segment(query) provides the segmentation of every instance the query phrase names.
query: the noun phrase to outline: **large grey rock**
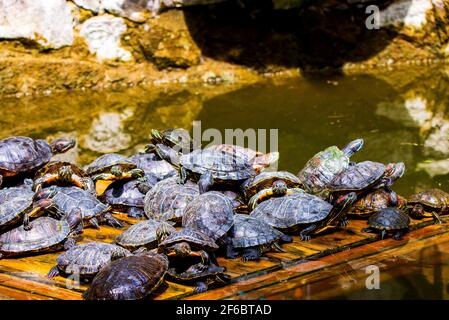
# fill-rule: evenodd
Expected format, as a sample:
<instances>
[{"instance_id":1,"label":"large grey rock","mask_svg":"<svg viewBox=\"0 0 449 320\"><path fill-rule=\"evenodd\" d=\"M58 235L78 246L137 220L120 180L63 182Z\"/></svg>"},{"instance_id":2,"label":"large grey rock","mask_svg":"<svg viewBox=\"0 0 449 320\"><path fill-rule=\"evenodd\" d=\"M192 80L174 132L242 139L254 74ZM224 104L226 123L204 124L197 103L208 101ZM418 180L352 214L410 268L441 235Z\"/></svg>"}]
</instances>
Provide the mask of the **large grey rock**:
<instances>
[{"instance_id":1,"label":"large grey rock","mask_svg":"<svg viewBox=\"0 0 449 320\"><path fill-rule=\"evenodd\" d=\"M73 44L73 21L70 8L67 4L66 0L47 0L43 1L29 0L0 0L0 38L11 39L28 39L34 41L40 45L47 48L59 48Z\"/></svg>"},{"instance_id":2,"label":"large grey rock","mask_svg":"<svg viewBox=\"0 0 449 320\"><path fill-rule=\"evenodd\" d=\"M119 16L123 17L135 22L143 22L147 20L152 13L151 10L152 3L155 1L149 0L73 0L78 6L96 13L100 13L107 12Z\"/></svg>"}]
</instances>

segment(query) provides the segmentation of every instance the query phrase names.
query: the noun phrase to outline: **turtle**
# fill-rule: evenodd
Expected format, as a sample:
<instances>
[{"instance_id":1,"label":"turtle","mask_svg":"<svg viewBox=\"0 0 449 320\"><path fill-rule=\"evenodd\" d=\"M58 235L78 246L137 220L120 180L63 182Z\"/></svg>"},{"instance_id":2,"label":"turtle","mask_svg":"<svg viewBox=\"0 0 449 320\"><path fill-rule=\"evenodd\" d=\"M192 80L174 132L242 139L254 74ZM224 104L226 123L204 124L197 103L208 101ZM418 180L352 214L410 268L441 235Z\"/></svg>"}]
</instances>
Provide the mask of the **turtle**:
<instances>
[{"instance_id":1,"label":"turtle","mask_svg":"<svg viewBox=\"0 0 449 320\"><path fill-rule=\"evenodd\" d=\"M93 182L82 169L72 163L61 161L51 161L37 171L34 178L33 187L34 192L40 191L45 186L51 184L55 184L64 186L73 185L86 190L95 195L95 186Z\"/></svg>"},{"instance_id":2,"label":"turtle","mask_svg":"<svg viewBox=\"0 0 449 320\"><path fill-rule=\"evenodd\" d=\"M228 232L234 224L234 218L233 205L230 199L221 193L216 191L210 191L197 196L185 207L182 219L182 226L199 230L214 240L222 244L222 240L224 241Z\"/></svg>"},{"instance_id":3,"label":"turtle","mask_svg":"<svg viewBox=\"0 0 449 320\"><path fill-rule=\"evenodd\" d=\"M176 229L174 228L172 223L163 221L151 220L145 220L131 226L125 231L116 237L115 242L118 245L131 251L135 251L144 248L150 250L158 247L158 238L156 232L159 227L163 225L166 227L162 230L167 233L166 235L176 232Z\"/></svg>"},{"instance_id":4,"label":"turtle","mask_svg":"<svg viewBox=\"0 0 449 320\"><path fill-rule=\"evenodd\" d=\"M83 220L96 228L99 228L99 223L105 223L116 228L122 228L123 226L121 222L112 216L110 212L110 207L102 203L93 195L85 190L74 187L64 187L52 186L42 190L34 195L34 207L30 214L24 217L35 217L46 211L49 212L58 218L62 217L74 210L79 209L82 214Z\"/></svg>"},{"instance_id":5,"label":"turtle","mask_svg":"<svg viewBox=\"0 0 449 320\"><path fill-rule=\"evenodd\" d=\"M0 189L0 231L5 230L9 228L14 226L23 220L23 216L29 212L32 209L34 192L30 189L21 187L11 187L13 188Z\"/></svg>"},{"instance_id":6,"label":"turtle","mask_svg":"<svg viewBox=\"0 0 449 320\"><path fill-rule=\"evenodd\" d=\"M242 186L243 191L247 200L251 199L254 195L263 190L268 193L275 194L279 191L281 195L286 192L286 188L301 188L302 184L298 177L290 172L284 171L266 171L268 172L263 172L245 181ZM278 182L277 188L281 185L279 182L285 182L282 184L283 188L278 190L271 187L275 186Z\"/></svg>"},{"instance_id":7,"label":"turtle","mask_svg":"<svg viewBox=\"0 0 449 320\"><path fill-rule=\"evenodd\" d=\"M361 197L355 202L347 212L347 216L353 218L359 218L363 219L369 217L376 212L388 207L394 206L391 200L391 193L382 188L380 188L366 194ZM406 200L402 197L398 195L397 199L398 198L396 206L401 207L405 206Z\"/></svg>"},{"instance_id":8,"label":"turtle","mask_svg":"<svg viewBox=\"0 0 449 320\"><path fill-rule=\"evenodd\" d=\"M192 151L194 147L193 141L188 131L182 128L172 128L161 131L154 129L151 130L150 140L152 144L146 146L146 152L151 151L154 146L158 144L164 145L182 153L188 153Z\"/></svg>"},{"instance_id":9,"label":"turtle","mask_svg":"<svg viewBox=\"0 0 449 320\"><path fill-rule=\"evenodd\" d=\"M214 151L230 153L230 154L244 159L250 163L255 171L259 173L265 169L265 168L269 167L274 163L279 160L279 152L272 152L264 154L264 153L254 150L250 148L245 148L237 145L227 144L219 144L217 145L212 145L207 147L206 149Z\"/></svg>"},{"instance_id":10,"label":"turtle","mask_svg":"<svg viewBox=\"0 0 449 320\"><path fill-rule=\"evenodd\" d=\"M394 232L393 238L396 240L401 240L404 233L407 232L410 224L410 219L408 215L404 213L399 209L394 207L388 207L377 212L371 216L368 220L368 228L364 228L362 231L367 233L376 232L380 231L382 240L388 231Z\"/></svg>"},{"instance_id":11,"label":"turtle","mask_svg":"<svg viewBox=\"0 0 449 320\"><path fill-rule=\"evenodd\" d=\"M111 181L126 179L135 179L140 178L144 176L143 170L137 168L136 164L135 164L123 156L115 153L111 153L100 156L91 163L84 168L88 176L90 176L94 181L101 180Z\"/></svg>"},{"instance_id":12,"label":"turtle","mask_svg":"<svg viewBox=\"0 0 449 320\"><path fill-rule=\"evenodd\" d=\"M56 154L63 153L73 148L76 144L75 140L67 138L61 138L53 140L49 145L45 140L37 139L33 139L29 137L15 136L0 140L0 186L4 177L14 177L21 174L31 174L50 161L53 155Z\"/></svg>"},{"instance_id":13,"label":"turtle","mask_svg":"<svg viewBox=\"0 0 449 320\"><path fill-rule=\"evenodd\" d=\"M298 173L298 177L300 180L306 191L312 194L327 197L328 185L336 176L346 170L352 163L350 161L350 157L363 148L364 143L364 139L357 139L352 141L341 150L336 146L329 147L313 156L306 164L302 170Z\"/></svg>"},{"instance_id":14,"label":"turtle","mask_svg":"<svg viewBox=\"0 0 449 320\"><path fill-rule=\"evenodd\" d=\"M30 255L38 253L57 251L63 248L67 250L76 244L74 237L81 232L83 225L81 211L78 209L73 211L60 220L55 219L51 217L40 217L30 222L26 219L23 225L10 230L0 235L0 259L5 258Z\"/></svg>"},{"instance_id":15,"label":"turtle","mask_svg":"<svg viewBox=\"0 0 449 320\"><path fill-rule=\"evenodd\" d=\"M299 232L301 240L306 241L310 240L312 234L318 233L326 229L331 226L339 225L343 226L347 224L345 213L355 201L357 197L356 193L352 192L339 197L333 205L317 196L302 192L289 194L283 197L272 198L261 203L249 215L263 221L275 228L284 232L295 233Z\"/></svg>"},{"instance_id":16,"label":"turtle","mask_svg":"<svg viewBox=\"0 0 449 320\"><path fill-rule=\"evenodd\" d=\"M183 183L189 178L198 182L200 193L206 193L215 184L240 185L245 180L255 175L256 174L250 163L246 159L237 157L229 153L209 150L200 150L198 149L188 154L182 155L180 159L180 182Z\"/></svg>"},{"instance_id":17,"label":"turtle","mask_svg":"<svg viewBox=\"0 0 449 320\"><path fill-rule=\"evenodd\" d=\"M56 260L56 265L48 272L47 277L52 278L61 275L67 276L76 275L80 276L80 278L88 280L92 278L106 265L113 260L132 255L131 252L119 246L113 244L98 242L90 242L88 243L76 245L59 255Z\"/></svg>"},{"instance_id":18,"label":"turtle","mask_svg":"<svg viewBox=\"0 0 449 320\"><path fill-rule=\"evenodd\" d=\"M231 277L225 273L226 269L213 263L207 264L201 262L190 265L176 263L175 266L169 268L167 272L167 279L185 284L193 284L195 287L194 292L199 293L207 291L211 287L215 287L228 284L231 280Z\"/></svg>"},{"instance_id":19,"label":"turtle","mask_svg":"<svg viewBox=\"0 0 449 320\"><path fill-rule=\"evenodd\" d=\"M172 221L177 224L181 224L183 213L184 215L184 210L187 204L191 202L193 198L199 195L199 190L197 185L191 182L188 182L184 184L178 184L178 177L172 177L159 182L145 195L144 202L144 207L145 215L150 219L154 219L168 221Z\"/></svg>"},{"instance_id":20,"label":"turtle","mask_svg":"<svg viewBox=\"0 0 449 320\"><path fill-rule=\"evenodd\" d=\"M91 284L87 290L83 293L83 298L87 300L140 300L148 297L158 289L163 282L164 278L169 266L168 259L163 255L151 252L142 252L119 259L111 262L101 269L93 279Z\"/></svg>"},{"instance_id":21,"label":"turtle","mask_svg":"<svg viewBox=\"0 0 449 320\"><path fill-rule=\"evenodd\" d=\"M139 180L135 180L123 181L119 180L112 183L104 193L101 198L105 202L111 206L111 211L121 213L127 213L129 217L138 218L144 217L144 203L145 193L142 192L142 184L146 183Z\"/></svg>"},{"instance_id":22,"label":"turtle","mask_svg":"<svg viewBox=\"0 0 449 320\"><path fill-rule=\"evenodd\" d=\"M134 163L139 169L143 170L148 181L152 186L159 181L166 179L170 177L178 175L178 170L174 167L168 162L164 160L158 160L153 154L147 153L140 153L128 158L128 159Z\"/></svg>"},{"instance_id":23,"label":"turtle","mask_svg":"<svg viewBox=\"0 0 449 320\"><path fill-rule=\"evenodd\" d=\"M390 188L392 184L404 174L405 166L403 162L395 163L391 163L386 166L382 163L369 161L363 161L352 166L334 178L328 187L331 192L333 197L352 191L356 192L360 194L369 190L381 188L389 192L391 205L396 207L397 203L397 194Z\"/></svg>"},{"instance_id":24,"label":"turtle","mask_svg":"<svg viewBox=\"0 0 449 320\"><path fill-rule=\"evenodd\" d=\"M258 260L263 253L273 249L279 252L285 252L279 246L279 241L286 242L291 242L292 238L275 229L264 221L248 215L236 214L234 217L234 225L229 234L230 240L229 244L230 246L226 251L227 258L234 258L241 254L243 262L244 261Z\"/></svg>"},{"instance_id":25,"label":"turtle","mask_svg":"<svg viewBox=\"0 0 449 320\"><path fill-rule=\"evenodd\" d=\"M219 248L215 241L204 233L193 228L185 227L176 232L172 233L166 230L166 225L161 225L156 231L159 243L157 252L166 254L169 257L176 257L180 258L189 257L200 257L203 263L209 263L211 260L209 254L215 251ZM162 235L166 238L162 241Z\"/></svg>"},{"instance_id":26,"label":"turtle","mask_svg":"<svg viewBox=\"0 0 449 320\"><path fill-rule=\"evenodd\" d=\"M407 201L407 207L409 215L413 218L420 219L426 217L433 217L438 223L442 223L439 215L444 215L449 213L449 194L442 190L434 188L435 189L431 189L417 193L409 197Z\"/></svg>"}]
</instances>

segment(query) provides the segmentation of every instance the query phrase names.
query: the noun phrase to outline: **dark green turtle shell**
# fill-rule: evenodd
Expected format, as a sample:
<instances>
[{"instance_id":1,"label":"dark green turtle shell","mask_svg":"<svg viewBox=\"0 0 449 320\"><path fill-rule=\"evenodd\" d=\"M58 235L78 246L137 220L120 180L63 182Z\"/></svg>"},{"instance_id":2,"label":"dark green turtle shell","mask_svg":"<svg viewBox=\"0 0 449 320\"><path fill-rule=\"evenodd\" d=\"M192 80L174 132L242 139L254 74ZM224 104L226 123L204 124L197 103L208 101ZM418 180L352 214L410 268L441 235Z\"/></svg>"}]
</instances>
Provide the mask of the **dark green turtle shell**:
<instances>
[{"instance_id":1,"label":"dark green turtle shell","mask_svg":"<svg viewBox=\"0 0 449 320\"><path fill-rule=\"evenodd\" d=\"M37 140L27 137L18 136L16 137L12 137L0 140L0 174L6 177L14 176L20 173L32 172L50 161L53 154L51 147L45 140Z\"/></svg>"},{"instance_id":2,"label":"dark green turtle shell","mask_svg":"<svg viewBox=\"0 0 449 320\"><path fill-rule=\"evenodd\" d=\"M214 191L210 191L196 196L185 208L182 220L182 226L199 230L215 240L222 238L231 228L233 226L234 222L233 204L230 199L220 192Z\"/></svg>"},{"instance_id":3,"label":"dark green turtle shell","mask_svg":"<svg viewBox=\"0 0 449 320\"><path fill-rule=\"evenodd\" d=\"M371 228L382 230L391 230L406 229L409 227L410 221L410 217L396 208L390 207L382 210L374 214L368 219L368 223Z\"/></svg>"},{"instance_id":4,"label":"dark green turtle shell","mask_svg":"<svg viewBox=\"0 0 449 320\"><path fill-rule=\"evenodd\" d=\"M250 214L251 217L261 220L267 223L271 226L278 229L289 229L304 224L309 224L324 220L329 214L333 208L331 204L316 196L303 192L297 192L299 193L290 194L282 197L272 198L260 203Z\"/></svg>"},{"instance_id":5,"label":"dark green turtle shell","mask_svg":"<svg viewBox=\"0 0 449 320\"><path fill-rule=\"evenodd\" d=\"M420 204L424 206L432 209L436 209L439 211L445 211L449 209L449 194L446 192L439 189L434 188L417 193L412 195L406 202L410 205Z\"/></svg>"},{"instance_id":6,"label":"dark green turtle shell","mask_svg":"<svg viewBox=\"0 0 449 320\"><path fill-rule=\"evenodd\" d=\"M31 230L24 230L23 225L11 230L10 230L0 235L0 253L4 256L8 257L43 252L48 252L57 250L63 247L64 241L68 238L71 233L70 227L66 220L57 220L50 217L40 217L30 222Z\"/></svg>"},{"instance_id":7,"label":"dark green turtle shell","mask_svg":"<svg viewBox=\"0 0 449 320\"><path fill-rule=\"evenodd\" d=\"M127 170L129 169L133 169L137 168L136 164L135 164L127 158L119 154L112 153L110 154L106 154L101 156L96 159L91 163L84 168L88 175L92 175L107 172L114 166L118 166L122 168Z\"/></svg>"},{"instance_id":8,"label":"dark green turtle shell","mask_svg":"<svg viewBox=\"0 0 449 320\"><path fill-rule=\"evenodd\" d=\"M283 233L275 229L261 219L257 219L251 216L240 214L236 214L234 217L234 226L231 233L231 239L233 247L238 248L243 248L252 247L270 244L280 239L283 235Z\"/></svg>"},{"instance_id":9,"label":"dark green turtle shell","mask_svg":"<svg viewBox=\"0 0 449 320\"><path fill-rule=\"evenodd\" d=\"M177 243L186 242L190 245L193 250L199 250L214 251L218 249L218 246L213 239L208 236L202 232L188 227L186 227L176 232L171 234L163 241L159 245L159 249L163 251Z\"/></svg>"},{"instance_id":10,"label":"dark green turtle shell","mask_svg":"<svg viewBox=\"0 0 449 320\"><path fill-rule=\"evenodd\" d=\"M14 188L0 189L0 230L4 229L8 227L12 226L17 223L21 220L23 215L26 211L32 207L33 201L34 192L27 188L21 187L12 187Z\"/></svg>"},{"instance_id":11,"label":"dark green turtle shell","mask_svg":"<svg viewBox=\"0 0 449 320\"><path fill-rule=\"evenodd\" d=\"M171 233L177 232L170 222L168 223L163 221L149 220L145 220L131 226L125 231L116 237L115 242L118 245L129 250L133 251L142 247L144 247L150 250L151 249L157 248L158 245L156 231L159 226L165 225L166 229Z\"/></svg>"},{"instance_id":12,"label":"dark green turtle shell","mask_svg":"<svg viewBox=\"0 0 449 320\"><path fill-rule=\"evenodd\" d=\"M181 156L180 161L181 166L198 178L201 175L207 172L210 172L215 182L229 182L245 180L255 175L255 172L251 165L247 160L225 152L220 152L206 149L202 150L197 149L190 153Z\"/></svg>"},{"instance_id":13,"label":"dark green turtle shell","mask_svg":"<svg viewBox=\"0 0 449 320\"><path fill-rule=\"evenodd\" d=\"M329 189L332 191L359 191L364 190L373 186L382 178L385 172L386 168L384 164L376 162L368 161L363 161L352 166L337 176L335 178L329 185Z\"/></svg>"},{"instance_id":14,"label":"dark green turtle shell","mask_svg":"<svg viewBox=\"0 0 449 320\"><path fill-rule=\"evenodd\" d=\"M82 276L92 276L96 274L114 258L130 256L131 252L119 246L112 244L97 242L91 242L89 243L77 245L64 252L57 257L56 261L58 269L67 275L78 274Z\"/></svg>"},{"instance_id":15,"label":"dark green turtle shell","mask_svg":"<svg viewBox=\"0 0 449 320\"><path fill-rule=\"evenodd\" d=\"M302 184L298 177L291 173L286 171L277 171L273 172L265 171L245 181L242 187L244 191L246 199L249 199L258 192L264 189L271 187L274 182L280 180L286 183L288 188L294 188L301 187Z\"/></svg>"}]
</instances>

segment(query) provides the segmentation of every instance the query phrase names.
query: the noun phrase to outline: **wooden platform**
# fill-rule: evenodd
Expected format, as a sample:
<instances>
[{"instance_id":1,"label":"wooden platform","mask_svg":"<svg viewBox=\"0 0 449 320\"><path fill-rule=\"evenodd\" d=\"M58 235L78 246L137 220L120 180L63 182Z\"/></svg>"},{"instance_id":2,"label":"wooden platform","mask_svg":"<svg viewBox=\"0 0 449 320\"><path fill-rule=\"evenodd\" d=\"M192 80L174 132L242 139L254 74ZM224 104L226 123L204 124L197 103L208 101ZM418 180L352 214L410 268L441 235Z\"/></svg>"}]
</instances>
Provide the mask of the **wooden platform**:
<instances>
[{"instance_id":1,"label":"wooden platform","mask_svg":"<svg viewBox=\"0 0 449 320\"><path fill-rule=\"evenodd\" d=\"M361 229L366 225L366 221L352 220L349 226L315 238L308 242L301 242L296 236L293 243L284 245L285 253L269 253L258 262L243 262L239 259L231 260L219 258L219 263L227 268L227 273L232 276L232 283L225 287L213 289L201 294L194 294L192 287L168 282L168 288L161 294L153 298L158 299L291 299L308 298L311 294L303 291L306 285L338 276L339 282L344 281L349 263L352 269L361 269L365 266L381 261L389 255L404 255L408 252L431 245L449 243L449 224L435 225L432 220L413 221L412 230L400 241L389 239L381 240L375 235L362 233ZM81 293L87 288L85 284L72 288L73 283L62 277L51 279L44 277L54 264L58 253L23 258L0 260L0 299L81 299ZM122 231L102 226L100 230L85 229L81 242L96 241L110 242ZM335 295L332 290L340 288L342 284L330 282L326 288L314 288L313 298L328 298ZM367 275L348 275L348 284L362 285L365 281L357 281L354 277ZM128 224L136 222L122 215L116 216Z\"/></svg>"}]
</instances>

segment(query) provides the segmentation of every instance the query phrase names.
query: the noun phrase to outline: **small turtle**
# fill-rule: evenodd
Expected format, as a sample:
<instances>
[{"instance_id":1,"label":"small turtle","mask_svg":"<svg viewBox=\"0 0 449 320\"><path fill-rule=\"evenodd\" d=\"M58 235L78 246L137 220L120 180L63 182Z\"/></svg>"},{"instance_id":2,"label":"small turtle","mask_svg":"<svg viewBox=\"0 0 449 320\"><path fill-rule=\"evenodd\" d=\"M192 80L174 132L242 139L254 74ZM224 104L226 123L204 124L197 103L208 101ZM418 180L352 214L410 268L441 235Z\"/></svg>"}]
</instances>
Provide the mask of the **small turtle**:
<instances>
[{"instance_id":1,"label":"small turtle","mask_svg":"<svg viewBox=\"0 0 449 320\"><path fill-rule=\"evenodd\" d=\"M216 241L219 240L224 240L224 238L233 225L234 221L233 204L226 196L219 192L215 191L210 191L195 197L185 208L181 226L196 229L204 233Z\"/></svg>"},{"instance_id":2,"label":"small turtle","mask_svg":"<svg viewBox=\"0 0 449 320\"><path fill-rule=\"evenodd\" d=\"M77 274L82 278L88 280L92 278L105 266L113 260L132 255L131 252L119 246L111 244L98 242L92 242L84 244L76 245L59 255L56 260L56 265L49 272L47 276L51 278L61 275L68 276Z\"/></svg>"},{"instance_id":3,"label":"small turtle","mask_svg":"<svg viewBox=\"0 0 449 320\"><path fill-rule=\"evenodd\" d=\"M50 144L43 140L37 139L37 140L27 137L17 136L19 137L12 137L0 140L0 186L4 177L13 177L22 174L34 173L37 170L44 165L49 162L54 154L63 153L74 147L76 143L73 139L62 138L53 140Z\"/></svg>"},{"instance_id":4,"label":"small turtle","mask_svg":"<svg viewBox=\"0 0 449 320\"><path fill-rule=\"evenodd\" d=\"M168 129L161 131L155 129L151 130L151 134L150 139L152 145L147 145L146 149L150 151L153 145L160 144L165 145L176 150L177 151L183 153L188 153L192 151L194 146L193 141L188 131L182 128L174 128L172 129Z\"/></svg>"},{"instance_id":5,"label":"small turtle","mask_svg":"<svg viewBox=\"0 0 449 320\"><path fill-rule=\"evenodd\" d=\"M211 188L213 184L240 185L245 180L255 175L255 172L251 165L246 159L237 157L228 153L209 150L196 150L188 154L182 155L180 159L181 168L180 175L180 182L185 183L186 179L190 178L198 182L200 193L205 193Z\"/></svg>"},{"instance_id":6,"label":"small turtle","mask_svg":"<svg viewBox=\"0 0 449 320\"><path fill-rule=\"evenodd\" d=\"M205 292L211 287L215 287L227 284L231 281L231 277L225 273L226 269L213 263L209 264L205 264L200 262L183 268L179 263L175 264L175 267L170 267L167 272L167 278L177 282L188 284L193 284L195 287L194 291L197 293Z\"/></svg>"},{"instance_id":7,"label":"small turtle","mask_svg":"<svg viewBox=\"0 0 449 320\"><path fill-rule=\"evenodd\" d=\"M143 181L136 180L129 181L116 181L112 183L105 192L101 198L108 204L111 206L111 211L121 213L127 213L129 217L138 218L144 217L144 203L145 193L141 193Z\"/></svg>"},{"instance_id":8,"label":"small turtle","mask_svg":"<svg viewBox=\"0 0 449 320\"><path fill-rule=\"evenodd\" d=\"M347 213L348 216L354 218L367 218L376 212L377 212L388 207L396 206L392 202L391 193L381 188L368 193L357 200L352 206ZM400 207L405 206L406 202L405 199L398 195L398 201L397 206Z\"/></svg>"},{"instance_id":9,"label":"small turtle","mask_svg":"<svg viewBox=\"0 0 449 320\"><path fill-rule=\"evenodd\" d=\"M369 218L368 223L369 227L361 230L368 233L381 231L381 238L383 239L387 232L390 231L394 232L393 238L396 240L401 240L404 233L408 231L410 220L409 216L402 212L397 208L388 207L374 214Z\"/></svg>"},{"instance_id":10,"label":"small turtle","mask_svg":"<svg viewBox=\"0 0 449 320\"><path fill-rule=\"evenodd\" d=\"M199 195L199 190L197 185L191 182L187 182L186 184L179 184L177 177L172 177L157 183L146 195L144 199L144 207L145 215L150 219L170 221L180 224L183 216L185 207L191 202L193 198Z\"/></svg>"},{"instance_id":11,"label":"small turtle","mask_svg":"<svg viewBox=\"0 0 449 320\"><path fill-rule=\"evenodd\" d=\"M273 198L263 202L254 209L250 215L267 223L276 229L287 232L295 232L300 231L299 233L301 240L306 241L310 239L310 235L318 233L326 229L331 226L347 224L345 213L355 201L357 197L354 192L341 196L336 200L333 206L319 197L303 192L297 192L283 197Z\"/></svg>"},{"instance_id":12,"label":"small turtle","mask_svg":"<svg viewBox=\"0 0 449 320\"><path fill-rule=\"evenodd\" d=\"M112 181L116 180L129 179L135 179L140 178L144 176L144 172L140 169L138 169L136 165L125 157L118 154L113 153L103 155L94 160L92 163L85 167L86 172L94 181L101 180Z\"/></svg>"},{"instance_id":13,"label":"small turtle","mask_svg":"<svg viewBox=\"0 0 449 320\"><path fill-rule=\"evenodd\" d=\"M158 252L164 253L169 257L176 257L180 258L185 257L200 257L204 263L210 263L210 258L209 253L216 251L219 247L214 240L198 230L187 227L185 227L177 232L171 233L165 229L165 225L158 227L157 234L159 241ZM169 234L163 241L161 235L166 235Z\"/></svg>"},{"instance_id":14,"label":"small turtle","mask_svg":"<svg viewBox=\"0 0 449 320\"><path fill-rule=\"evenodd\" d=\"M51 161L38 171L37 172L34 179L33 188L34 191L40 191L43 187L47 185L54 184L65 186L73 185L80 188L85 189L95 195L95 187L93 181L87 177L85 172L80 168L72 163L60 161Z\"/></svg>"},{"instance_id":15,"label":"small turtle","mask_svg":"<svg viewBox=\"0 0 449 320\"><path fill-rule=\"evenodd\" d=\"M116 228L122 228L123 226L120 221L113 217L109 211L110 207L102 203L92 194L76 187L63 187L51 186L35 194L34 199L34 209L30 212L29 217L34 217L40 215L42 212L47 211L59 218L64 216L74 210L79 209L82 214L83 220L96 228L99 228L99 223L105 223Z\"/></svg>"},{"instance_id":16,"label":"small turtle","mask_svg":"<svg viewBox=\"0 0 449 320\"><path fill-rule=\"evenodd\" d=\"M162 221L150 220L146 220L133 225L121 234L116 237L115 242L118 245L131 251L134 251L143 248L150 250L158 247L158 237L156 232L158 228L164 225L163 231L167 233L167 234L163 236L159 235L160 239L159 240L165 239L169 234L176 232L176 229L169 223Z\"/></svg>"},{"instance_id":17,"label":"small turtle","mask_svg":"<svg viewBox=\"0 0 449 320\"><path fill-rule=\"evenodd\" d=\"M0 189L0 230L5 230L15 225L23 220L23 216L29 212L32 209L34 192L30 189L26 188L13 187L13 188Z\"/></svg>"},{"instance_id":18,"label":"small turtle","mask_svg":"<svg viewBox=\"0 0 449 320\"><path fill-rule=\"evenodd\" d=\"M313 156L306 164L303 169L299 172L298 176L306 191L315 195L322 195L326 197L327 188L330 182L338 175L344 171L350 166L350 162L349 158L363 147L364 141L363 139L357 139L352 141L345 147L341 151L338 147L334 146L329 147Z\"/></svg>"},{"instance_id":19,"label":"small turtle","mask_svg":"<svg viewBox=\"0 0 449 320\"><path fill-rule=\"evenodd\" d=\"M411 217L416 219L420 219L426 217L433 217L438 223L442 223L439 215L444 215L449 213L449 194L439 189L432 189L417 193L411 196L407 201L408 208L408 212Z\"/></svg>"},{"instance_id":20,"label":"small turtle","mask_svg":"<svg viewBox=\"0 0 449 320\"><path fill-rule=\"evenodd\" d=\"M279 160L279 152L272 152L265 154L261 152L255 151L249 148L245 148L237 145L225 144L221 144L217 145L213 145L206 148L209 150L221 152L225 152L230 154L244 159L250 163L255 171L259 173L266 168L269 167L274 163Z\"/></svg>"},{"instance_id":21,"label":"small turtle","mask_svg":"<svg viewBox=\"0 0 449 320\"><path fill-rule=\"evenodd\" d=\"M242 186L246 199L251 199L254 195L263 190L266 190L267 193L276 193L277 189L273 190L273 186L276 182L281 181L285 183L285 188L298 188L302 187L302 184L298 177L291 173L286 171L278 171L274 172L263 172L254 177L251 178L244 182Z\"/></svg>"},{"instance_id":22,"label":"small turtle","mask_svg":"<svg viewBox=\"0 0 449 320\"><path fill-rule=\"evenodd\" d=\"M226 251L227 258L234 258L241 254L243 261L258 260L262 254L273 249L279 252L285 252L279 246L278 241L291 242L292 238L273 228L262 220L247 215L237 214L234 217L234 225L229 234L230 240L229 245L231 246Z\"/></svg>"},{"instance_id":23,"label":"small turtle","mask_svg":"<svg viewBox=\"0 0 449 320\"><path fill-rule=\"evenodd\" d=\"M164 277L168 269L168 259L163 255L150 252L143 252L113 261L100 270L94 278L89 288L83 294L83 298L87 300L138 300L146 298L152 293L154 293L164 281Z\"/></svg>"},{"instance_id":24,"label":"small turtle","mask_svg":"<svg viewBox=\"0 0 449 320\"><path fill-rule=\"evenodd\" d=\"M80 210L74 210L60 221L50 217L40 217L30 222L26 219L23 225L8 231L0 235L0 258L6 258L20 256L30 255L38 253L57 251L63 248L67 250L76 244L73 236L81 232L82 228L82 218Z\"/></svg>"}]
</instances>

